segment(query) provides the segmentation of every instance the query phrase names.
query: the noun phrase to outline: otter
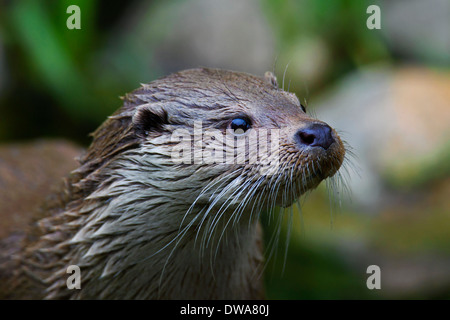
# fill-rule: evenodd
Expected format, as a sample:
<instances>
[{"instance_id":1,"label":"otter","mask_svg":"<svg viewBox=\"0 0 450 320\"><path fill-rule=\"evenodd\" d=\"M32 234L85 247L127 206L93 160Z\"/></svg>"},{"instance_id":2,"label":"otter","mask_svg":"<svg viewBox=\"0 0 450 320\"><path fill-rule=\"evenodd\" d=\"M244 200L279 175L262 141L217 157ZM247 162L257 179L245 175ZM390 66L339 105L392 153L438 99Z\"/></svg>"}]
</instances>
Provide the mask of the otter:
<instances>
[{"instance_id":1,"label":"otter","mask_svg":"<svg viewBox=\"0 0 450 320\"><path fill-rule=\"evenodd\" d=\"M264 299L263 281L258 272L264 262L260 213L276 206L289 207L304 193L317 187L321 181L336 174L344 160L345 148L336 131L325 123L310 117L296 96L279 88L275 76L268 71L262 78L239 72L205 68L198 68L178 72L146 84L122 98L124 104L94 132L92 144L79 159L79 166L67 176L60 190L36 212L22 236L14 235L3 239L0 246L0 298L13 299ZM258 161L250 161L250 157L236 162L237 157L253 155L252 147L260 147L264 142L262 138L249 139L245 149L236 152L237 140L262 130L270 132L265 136L278 141L273 152L258 152ZM199 134L193 129L200 120L202 128L201 138L206 142L198 149L196 139L184 144L194 150L185 162L174 156L174 150L181 144L180 132L185 132L191 138ZM203 161L199 155L212 145L216 157L231 152L233 161ZM67 288L68 266L77 266L80 271L80 289Z\"/></svg>"}]
</instances>

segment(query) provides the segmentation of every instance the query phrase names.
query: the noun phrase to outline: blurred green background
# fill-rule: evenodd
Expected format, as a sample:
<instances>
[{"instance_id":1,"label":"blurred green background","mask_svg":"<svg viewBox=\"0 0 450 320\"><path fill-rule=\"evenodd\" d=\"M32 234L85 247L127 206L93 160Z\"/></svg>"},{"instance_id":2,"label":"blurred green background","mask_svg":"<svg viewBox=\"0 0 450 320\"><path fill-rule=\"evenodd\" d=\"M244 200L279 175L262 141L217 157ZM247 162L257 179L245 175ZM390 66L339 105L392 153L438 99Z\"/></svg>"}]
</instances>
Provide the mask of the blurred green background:
<instances>
[{"instance_id":1,"label":"blurred green background","mask_svg":"<svg viewBox=\"0 0 450 320\"><path fill-rule=\"evenodd\" d=\"M122 104L119 97L145 83L177 70L201 66L224 68L262 75L268 70L276 72L280 85L294 93L308 105L309 112L336 128L351 148L354 156L349 156L342 172L346 185L332 189L340 195L329 198L329 189L323 184L302 202L302 213L295 211L289 234L286 218L275 253L265 269L268 299L433 299L450 298L450 95L450 2L445 0L382 1L318 0L289 1L275 0L224 0L83 1L19 0L0 1L0 143L7 143L44 138L65 138L86 147L90 141L88 134ZM81 8L81 30L68 30L66 8L74 3ZM366 285L368 265L378 265L381 269L381 290L369 290ZM369 30L365 24L370 15L365 11L373 3L381 8L381 30ZM264 222L268 244L277 226L266 216ZM290 239L286 257L285 252L287 234Z\"/></svg>"}]
</instances>

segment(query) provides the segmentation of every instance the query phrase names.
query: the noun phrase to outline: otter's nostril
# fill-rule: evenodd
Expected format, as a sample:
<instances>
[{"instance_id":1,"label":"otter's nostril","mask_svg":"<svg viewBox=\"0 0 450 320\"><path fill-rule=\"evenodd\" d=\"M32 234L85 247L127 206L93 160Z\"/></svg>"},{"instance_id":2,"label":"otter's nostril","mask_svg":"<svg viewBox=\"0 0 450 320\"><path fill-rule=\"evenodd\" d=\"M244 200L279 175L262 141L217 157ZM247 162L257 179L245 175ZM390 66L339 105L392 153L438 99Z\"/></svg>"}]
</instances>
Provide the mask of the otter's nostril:
<instances>
[{"instance_id":1,"label":"otter's nostril","mask_svg":"<svg viewBox=\"0 0 450 320\"><path fill-rule=\"evenodd\" d=\"M331 128L326 124L321 124L315 123L305 128L297 131L296 136L296 140L300 145L313 146L321 147L326 150L327 150L334 141Z\"/></svg>"},{"instance_id":2,"label":"otter's nostril","mask_svg":"<svg viewBox=\"0 0 450 320\"><path fill-rule=\"evenodd\" d=\"M309 145L313 144L316 138L317 137L313 134L312 134L305 132L299 132L298 134L300 138L301 142L302 142L307 145Z\"/></svg>"}]
</instances>

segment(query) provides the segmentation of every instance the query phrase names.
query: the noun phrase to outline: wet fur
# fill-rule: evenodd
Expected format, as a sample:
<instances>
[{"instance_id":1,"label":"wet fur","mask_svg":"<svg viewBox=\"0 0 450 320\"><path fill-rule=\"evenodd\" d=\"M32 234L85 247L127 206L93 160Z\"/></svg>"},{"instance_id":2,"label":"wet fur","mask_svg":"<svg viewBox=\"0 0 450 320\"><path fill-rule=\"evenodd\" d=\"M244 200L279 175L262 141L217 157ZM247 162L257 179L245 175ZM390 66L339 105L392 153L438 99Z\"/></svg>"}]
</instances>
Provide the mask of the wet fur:
<instances>
[{"instance_id":1,"label":"wet fur","mask_svg":"<svg viewBox=\"0 0 450 320\"><path fill-rule=\"evenodd\" d=\"M79 168L71 173L60 193L42 208L24 238L19 241L4 238L0 255L0 298L58 299L63 298L122 299L256 299L265 296L259 269L263 262L261 232L258 222L260 212L278 205L289 206L304 192L315 187L338 170L344 158L344 149L335 131L336 142L328 152L298 150L291 136L304 124L319 121L310 118L303 112L296 96L277 88L276 79L269 74L264 79L245 74L213 69L194 69L177 73L145 85L124 97L124 106L105 121L93 135L93 143L81 158ZM224 131L230 119L240 114L247 114L254 120L253 127L281 129L281 166L278 174L270 177L259 175L257 166L249 164L236 165L172 164L170 134L180 128L191 128L200 117L204 127ZM66 284L68 265L78 265L81 269L81 290L68 290Z\"/></svg>"}]
</instances>

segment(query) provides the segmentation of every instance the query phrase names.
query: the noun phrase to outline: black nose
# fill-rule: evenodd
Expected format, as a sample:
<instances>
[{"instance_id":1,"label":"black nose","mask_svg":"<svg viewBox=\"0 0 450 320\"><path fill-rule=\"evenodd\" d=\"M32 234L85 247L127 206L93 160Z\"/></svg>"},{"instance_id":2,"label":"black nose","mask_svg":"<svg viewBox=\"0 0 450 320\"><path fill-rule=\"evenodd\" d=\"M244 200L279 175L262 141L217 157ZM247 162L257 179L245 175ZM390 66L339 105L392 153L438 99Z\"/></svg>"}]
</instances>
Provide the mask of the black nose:
<instances>
[{"instance_id":1,"label":"black nose","mask_svg":"<svg viewBox=\"0 0 450 320\"><path fill-rule=\"evenodd\" d=\"M295 138L297 142L302 146L321 147L326 150L328 149L330 145L334 142L332 135L332 129L326 124L315 123L303 129L301 129L295 134Z\"/></svg>"}]
</instances>

